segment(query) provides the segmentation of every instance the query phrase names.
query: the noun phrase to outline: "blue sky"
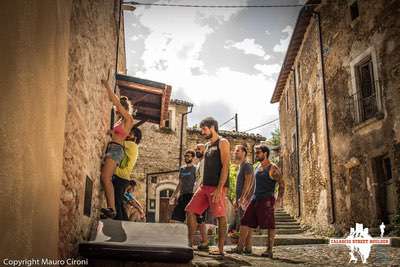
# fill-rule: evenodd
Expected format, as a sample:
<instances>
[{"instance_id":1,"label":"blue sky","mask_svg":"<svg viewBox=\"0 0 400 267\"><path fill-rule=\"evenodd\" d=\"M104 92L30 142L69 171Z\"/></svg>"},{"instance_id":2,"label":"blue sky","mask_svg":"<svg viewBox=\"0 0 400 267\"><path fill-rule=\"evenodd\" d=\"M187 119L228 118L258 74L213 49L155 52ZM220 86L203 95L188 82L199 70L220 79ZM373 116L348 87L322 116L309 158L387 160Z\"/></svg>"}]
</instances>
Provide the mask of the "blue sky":
<instances>
[{"instance_id":1,"label":"blue sky","mask_svg":"<svg viewBox=\"0 0 400 267\"><path fill-rule=\"evenodd\" d=\"M132 12L125 12L125 26L128 75L170 84L173 88L171 97L188 101L194 104L193 112L189 117L189 125L198 124L200 120L206 116L213 116L221 123L227 120L237 113L239 118L239 130L243 131L271 120L278 118L278 104L269 104L300 7L280 8L229 8L225 9L139 6ZM297 0L278 1L260 0L183 0L163 1L140 1L148 3L199 4L208 5L227 5L298 4L304 2ZM251 131L267 136L278 126L279 122ZM221 128L229 130L235 125L231 122Z\"/></svg>"}]
</instances>

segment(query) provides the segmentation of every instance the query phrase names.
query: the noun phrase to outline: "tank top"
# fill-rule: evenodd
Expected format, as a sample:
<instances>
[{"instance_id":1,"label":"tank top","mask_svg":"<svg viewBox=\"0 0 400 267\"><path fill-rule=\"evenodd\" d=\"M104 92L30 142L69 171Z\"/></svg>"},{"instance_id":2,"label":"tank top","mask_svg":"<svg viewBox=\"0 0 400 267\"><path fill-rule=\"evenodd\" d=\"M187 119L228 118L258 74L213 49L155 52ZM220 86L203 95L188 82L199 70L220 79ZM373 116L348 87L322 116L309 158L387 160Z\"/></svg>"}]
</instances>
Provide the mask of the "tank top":
<instances>
[{"instance_id":1,"label":"tank top","mask_svg":"<svg viewBox=\"0 0 400 267\"><path fill-rule=\"evenodd\" d=\"M253 199L257 200L261 199L265 197L269 197L274 196L275 191L276 181L272 179L269 174L269 171L272 165L270 165L263 169L262 171L260 170L261 164L256 168L255 173L255 190L254 192Z\"/></svg>"},{"instance_id":2,"label":"tank top","mask_svg":"<svg viewBox=\"0 0 400 267\"><path fill-rule=\"evenodd\" d=\"M220 138L211 144L207 144L205 153L204 158L203 182L203 185L208 186L218 186L220 178L220 176L222 168L221 153L219 148ZM228 178L224 186L228 187L229 183Z\"/></svg>"}]
</instances>

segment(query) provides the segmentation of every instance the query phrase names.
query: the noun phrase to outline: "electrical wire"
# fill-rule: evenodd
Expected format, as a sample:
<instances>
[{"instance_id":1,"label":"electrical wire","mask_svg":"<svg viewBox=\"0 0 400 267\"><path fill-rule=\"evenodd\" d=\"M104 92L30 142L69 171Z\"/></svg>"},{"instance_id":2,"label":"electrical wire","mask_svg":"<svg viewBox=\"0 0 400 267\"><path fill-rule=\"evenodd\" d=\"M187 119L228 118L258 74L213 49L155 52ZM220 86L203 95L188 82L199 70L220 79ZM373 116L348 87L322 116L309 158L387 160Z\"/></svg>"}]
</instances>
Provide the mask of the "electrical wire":
<instances>
[{"instance_id":1,"label":"electrical wire","mask_svg":"<svg viewBox=\"0 0 400 267\"><path fill-rule=\"evenodd\" d=\"M273 123L279 120L279 118L278 118L276 119L275 119L271 121L264 123L260 125L244 131L242 132L246 132L254 130L262 127Z\"/></svg>"},{"instance_id":2,"label":"electrical wire","mask_svg":"<svg viewBox=\"0 0 400 267\"><path fill-rule=\"evenodd\" d=\"M146 3L131 1L126 1L128 2L124 2L124 4L129 4L147 6L171 7L175 7L196 8L286 8L301 7L319 5L317 4L291 4L281 5L283 4L275 5L205 5L183 4L170 4L164 3L166 4L160 3Z\"/></svg>"},{"instance_id":3,"label":"electrical wire","mask_svg":"<svg viewBox=\"0 0 400 267\"><path fill-rule=\"evenodd\" d=\"M236 117L233 117L231 118L219 126L219 128L220 128L235 118Z\"/></svg>"}]
</instances>

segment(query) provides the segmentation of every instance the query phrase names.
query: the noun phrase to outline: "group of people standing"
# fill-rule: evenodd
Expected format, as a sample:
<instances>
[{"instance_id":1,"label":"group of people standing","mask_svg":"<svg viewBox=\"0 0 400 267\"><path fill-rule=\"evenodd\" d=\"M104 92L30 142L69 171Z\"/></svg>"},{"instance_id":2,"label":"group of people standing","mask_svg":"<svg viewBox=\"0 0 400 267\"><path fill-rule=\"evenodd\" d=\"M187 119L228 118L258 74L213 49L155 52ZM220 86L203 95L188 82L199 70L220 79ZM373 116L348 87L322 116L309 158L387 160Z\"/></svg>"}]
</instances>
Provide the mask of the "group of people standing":
<instances>
[{"instance_id":1,"label":"group of people standing","mask_svg":"<svg viewBox=\"0 0 400 267\"><path fill-rule=\"evenodd\" d=\"M229 141L218 134L218 123L213 117L208 117L200 122L201 134L209 141L205 144L197 144L195 150L187 150L184 155L185 165L180 168L178 185L170 200L170 204L175 206L171 218L172 222L186 222L188 226L188 233L189 245L193 247L193 237L198 226L201 234L201 243L196 247L200 250L208 250L208 241L206 227L206 222L212 217L218 221L218 249L209 253L223 256L225 239L227 230L227 214L226 197L229 185L228 177L231 158ZM272 249L274 244L275 231L274 208L276 202L280 203L284 193L284 185L279 168L269 161L269 148L265 145L256 145L254 153L258 164L254 167L246 160L248 151L246 145L236 145L234 152L234 159L239 165L236 188L236 198L234 206L240 233L238 244L230 253L252 253L252 228L268 229L267 249L261 256L273 257ZM136 209L139 219L144 219L144 210L133 194L136 182L130 178L138 157L138 145L141 139L141 131L134 127L133 110L131 102L125 97L118 97L114 94L107 80L102 80L102 84L107 90L109 98L116 108L117 121L109 132L111 139L107 147L101 172L101 178L106 196L107 208L101 209L101 217L123 220L130 220L132 216L127 211ZM280 184L277 199L275 199L275 190L276 184Z\"/></svg>"},{"instance_id":2,"label":"group of people standing","mask_svg":"<svg viewBox=\"0 0 400 267\"><path fill-rule=\"evenodd\" d=\"M227 229L227 214L226 197L229 184L228 177L231 158L229 141L218 134L218 123L212 116L201 121L200 126L202 135L209 141L205 144L198 144L195 150L187 150L184 155L186 165L182 166L179 173L179 183L170 200L170 204L175 206L170 221L186 222L188 226L189 245L193 247L193 238L198 225L201 235L201 243L198 247L199 250L208 250L208 242L205 223L207 217L213 216L218 221L218 250L209 252L215 255L224 256L224 246ZM267 249L261 256L273 258L272 248L274 244L275 230L274 207L276 203L281 203L284 192L284 185L281 173L278 167L269 161L270 149L265 145L259 145L255 147L255 157L258 162L254 168L246 159L248 151L246 145L236 145L234 152L234 159L239 165L236 188L236 199L234 203L234 207L237 219L240 224L240 235L237 247L227 252L234 253L252 253L252 228L268 229ZM275 190L277 184L279 185L278 196L275 200ZM196 157L197 165L193 162Z\"/></svg>"}]
</instances>

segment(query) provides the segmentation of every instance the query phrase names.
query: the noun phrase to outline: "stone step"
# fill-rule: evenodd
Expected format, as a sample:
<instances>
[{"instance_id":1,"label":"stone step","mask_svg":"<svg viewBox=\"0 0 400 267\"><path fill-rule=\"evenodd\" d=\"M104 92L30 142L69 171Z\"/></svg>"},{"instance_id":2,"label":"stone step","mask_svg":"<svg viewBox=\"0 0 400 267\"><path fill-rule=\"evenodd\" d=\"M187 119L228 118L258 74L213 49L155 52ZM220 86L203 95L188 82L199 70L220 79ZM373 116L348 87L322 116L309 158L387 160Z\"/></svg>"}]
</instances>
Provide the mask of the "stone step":
<instances>
[{"instance_id":1,"label":"stone step","mask_svg":"<svg viewBox=\"0 0 400 267\"><path fill-rule=\"evenodd\" d=\"M276 228L276 234L286 234L284 235L293 234L299 234L304 232L303 230L299 228L300 229L288 229ZM266 235L267 234L267 230L262 230L260 231L256 231L256 234L262 235Z\"/></svg>"},{"instance_id":2,"label":"stone step","mask_svg":"<svg viewBox=\"0 0 400 267\"><path fill-rule=\"evenodd\" d=\"M301 229L300 225L296 224L287 224L289 225L283 224L277 224L275 225L276 229Z\"/></svg>"},{"instance_id":3,"label":"stone step","mask_svg":"<svg viewBox=\"0 0 400 267\"><path fill-rule=\"evenodd\" d=\"M328 239L309 236L295 235L286 235L282 234L282 235L278 234L275 239L275 245L279 246L280 245L296 245L317 244L326 244L330 241ZM254 235L252 239L253 245L256 246L265 246L266 242L267 235Z\"/></svg>"},{"instance_id":4,"label":"stone step","mask_svg":"<svg viewBox=\"0 0 400 267\"><path fill-rule=\"evenodd\" d=\"M275 215L274 218L275 216L275 220L280 219L295 219L289 215Z\"/></svg>"},{"instance_id":5,"label":"stone step","mask_svg":"<svg viewBox=\"0 0 400 267\"><path fill-rule=\"evenodd\" d=\"M291 218L275 218L275 222L297 222L295 219Z\"/></svg>"},{"instance_id":6,"label":"stone step","mask_svg":"<svg viewBox=\"0 0 400 267\"><path fill-rule=\"evenodd\" d=\"M293 225L297 226L301 226L300 225L297 221L291 221L285 222L279 221L275 221L275 225L277 226L282 225L286 225L290 226L288 225L295 226Z\"/></svg>"}]
</instances>

